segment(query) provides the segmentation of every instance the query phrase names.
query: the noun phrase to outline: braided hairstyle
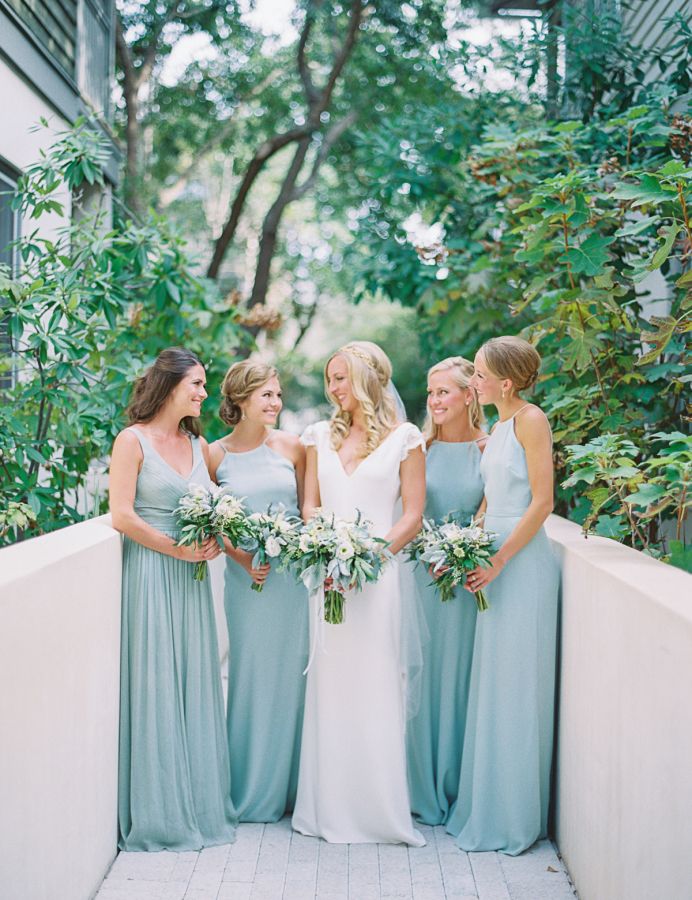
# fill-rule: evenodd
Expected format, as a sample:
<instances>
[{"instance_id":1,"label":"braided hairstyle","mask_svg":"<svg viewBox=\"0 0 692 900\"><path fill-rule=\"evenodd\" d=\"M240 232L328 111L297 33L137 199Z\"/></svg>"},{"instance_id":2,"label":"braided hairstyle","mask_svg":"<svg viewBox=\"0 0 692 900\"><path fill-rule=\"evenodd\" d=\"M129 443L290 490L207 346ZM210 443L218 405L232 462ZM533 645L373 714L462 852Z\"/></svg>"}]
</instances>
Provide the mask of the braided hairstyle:
<instances>
[{"instance_id":1,"label":"braided hairstyle","mask_svg":"<svg viewBox=\"0 0 692 900\"><path fill-rule=\"evenodd\" d=\"M351 428L352 416L340 407L328 390L327 369L330 362L337 356L342 357L346 363L352 393L359 404L364 417L366 436L365 444L361 456L367 457L396 426L398 422L394 401L387 389L391 379L392 369L390 360L379 346L370 341L353 341L339 348L329 359L325 367L325 390L327 398L335 408L330 423L331 447L336 450L341 447Z\"/></svg>"}]
</instances>

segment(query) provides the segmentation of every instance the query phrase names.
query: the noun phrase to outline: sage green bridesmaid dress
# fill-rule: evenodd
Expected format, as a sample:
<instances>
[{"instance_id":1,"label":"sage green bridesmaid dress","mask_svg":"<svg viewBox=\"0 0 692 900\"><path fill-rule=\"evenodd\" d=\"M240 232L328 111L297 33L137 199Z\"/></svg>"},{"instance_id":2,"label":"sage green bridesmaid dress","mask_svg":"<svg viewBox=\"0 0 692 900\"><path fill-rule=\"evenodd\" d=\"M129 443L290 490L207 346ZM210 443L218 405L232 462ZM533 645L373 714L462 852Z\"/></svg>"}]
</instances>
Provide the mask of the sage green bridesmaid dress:
<instances>
[{"instance_id":1,"label":"sage green bridesmaid dress","mask_svg":"<svg viewBox=\"0 0 692 900\"><path fill-rule=\"evenodd\" d=\"M427 626L428 637L422 646L423 659L418 710L407 726L407 759L412 812L417 819L427 825L444 824L458 795L477 608L474 596L460 586L452 600L442 603L427 570L417 565L415 570L416 598L419 605L418 613ZM467 442L432 442L426 457L426 501L425 516L439 521L450 513L461 522L468 522L476 512L483 498L483 484L480 472L481 452L477 441Z\"/></svg>"},{"instance_id":2,"label":"sage green bridesmaid dress","mask_svg":"<svg viewBox=\"0 0 692 900\"><path fill-rule=\"evenodd\" d=\"M459 798L450 813L446 831L455 836L459 847L466 851L499 851L516 856L546 835L548 813L553 737L559 569L543 527L486 587L489 609L477 617L465 739L462 757ZM486 444L481 463L487 502L485 528L498 534L498 547L506 540L532 501L525 453L516 436L513 417L496 424Z\"/></svg>"},{"instance_id":3,"label":"sage green bridesmaid dress","mask_svg":"<svg viewBox=\"0 0 692 900\"><path fill-rule=\"evenodd\" d=\"M225 584L225 605L229 634L229 681L227 715L227 732L230 751L231 795L241 822L274 822L293 809L296 795L306 680L303 674L308 658L309 607L306 589L291 576L273 566L261 592L253 592L251 579L245 570L230 557L227 561ZM264 443L254 450L239 453L226 451L216 473L217 481L245 500L246 507L252 512L265 512L270 504L282 504L290 515L299 515L295 470L292 462Z\"/></svg>"},{"instance_id":4,"label":"sage green bridesmaid dress","mask_svg":"<svg viewBox=\"0 0 692 900\"><path fill-rule=\"evenodd\" d=\"M119 809L120 847L125 850L193 850L234 841L235 816L230 798L228 752L223 717L223 701L214 612L209 578L196 583L193 564L159 553L125 537L123 547ZM191 483L211 484L198 438L192 437L193 465L189 477L183 477L162 459L141 431L132 427L141 444L144 460L137 481L134 509L142 519L166 535L178 534L173 511Z\"/></svg>"}]
</instances>

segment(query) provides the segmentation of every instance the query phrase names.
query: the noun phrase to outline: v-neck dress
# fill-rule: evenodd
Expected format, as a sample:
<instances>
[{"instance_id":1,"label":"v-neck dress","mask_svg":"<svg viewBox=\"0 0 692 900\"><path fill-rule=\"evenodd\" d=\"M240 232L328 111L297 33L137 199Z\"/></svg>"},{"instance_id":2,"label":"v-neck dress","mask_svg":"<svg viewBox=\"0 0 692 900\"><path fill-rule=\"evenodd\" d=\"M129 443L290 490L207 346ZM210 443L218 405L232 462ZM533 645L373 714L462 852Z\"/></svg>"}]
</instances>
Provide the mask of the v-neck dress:
<instances>
[{"instance_id":1,"label":"v-neck dress","mask_svg":"<svg viewBox=\"0 0 692 900\"><path fill-rule=\"evenodd\" d=\"M442 603L426 567L416 566L414 574L419 615L427 630L427 638L422 645L423 659L418 710L407 726L407 746L412 812L417 819L427 825L445 824L452 804L457 800L464 737L477 609L474 596L462 587L457 588L452 600ZM460 522L468 522L475 514L483 498L483 482L480 472L481 452L477 442L435 442L429 446L426 458L426 517L438 521L451 514Z\"/></svg>"},{"instance_id":2,"label":"v-neck dress","mask_svg":"<svg viewBox=\"0 0 692 900\"><path fill-rule=\"evenodd\" d=\"M119 810L120 847L125 850L192 850L233 841L235 817L230 798L229 766L215 619L209 578L196 583L193 564L153 550L125 537L123 542ZM182 477L156 451L141 431L131 428L140 441L144 459L137 480L134 510L143 520L165 534L177 537L174 509L191 484L211 484L198 439L192 437L193 463L189 477Z\"/></svg>"},{"instance_id":3,"label":"v-neck dress","mask_svg":"<svg viewBox=\"0 0 692 900\"><path fill-rule=\"evenodd\" d=\"M227 724L231 771L231 795L240 821L274 822L293 809L295 801L305 688L303 673L308 659L308 598L306 588L289 574L280 572L273 566L261 592L252 591L249 573L232 559L227 558L225 581L225 608L229 633L229 678ZM245 500L246 507L252 512L266 512L269 505L282 505L290 515L299 515L295 469L291 461L264 444L253 450L239 453L226 452L217 469L217 481Z\"/></svg>"},{"instance_id":4,"label":"v-neck dress","mask_svg":"<svg viewBox=\"0 0 692 900\"><path fill-rule=\"evenodd\" d=\"M322 624L322 646L317 649L308 674L297 800L292 822L294 828L304 834L318 836L335 843L403 843L419 847L425 842L411 820L406 772L404 690L401 637L401 594L397 561L388 563L378 581L359 592L348 592L342 625ZM419 430L409 422L399 426L348 475L336 451L331 447L328 421L307 428L302 443L316 447L321 504L324 510L353 521L358 510L374 524L375 534L385 537L394 522L396 505L400 495L400 464L414 448L425 446ZM315 629L318 615L315 599L311 598L311 631Z\"/></svg>"}]
</instances>

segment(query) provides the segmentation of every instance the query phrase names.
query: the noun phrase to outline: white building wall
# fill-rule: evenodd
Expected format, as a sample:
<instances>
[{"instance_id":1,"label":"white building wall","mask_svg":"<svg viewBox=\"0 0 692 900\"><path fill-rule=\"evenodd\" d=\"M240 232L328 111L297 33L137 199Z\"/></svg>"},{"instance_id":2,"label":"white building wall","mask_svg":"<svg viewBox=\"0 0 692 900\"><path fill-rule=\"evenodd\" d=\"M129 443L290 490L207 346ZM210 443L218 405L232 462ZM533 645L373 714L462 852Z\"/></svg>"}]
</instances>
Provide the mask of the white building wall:
<instances>
[{"instance_id":1,"label":"white building wall","mask_svg":"<svg viewBox=\"0 0 692 900\"><path fill-rule=\"evenodd\" d=\"M39 160L41 150L46 150L55 139L54 132L65 130L69 124L56 113L52 107L21 78L0 57L0 107L2 124L0 128L0 156L21 172L29 165ZM57 228L66 224L71 213L71 200L69 191L64 189L56 193L56 199L63 203L66 217L61 217L56 214L47 214L41 218L41 237L50 239ZM21 227L22 235L32 231L36 226L36 222L24 222ZM49 129L40 126L40 118L45 118L49 123Z\"/></svg>"}]
</instances>

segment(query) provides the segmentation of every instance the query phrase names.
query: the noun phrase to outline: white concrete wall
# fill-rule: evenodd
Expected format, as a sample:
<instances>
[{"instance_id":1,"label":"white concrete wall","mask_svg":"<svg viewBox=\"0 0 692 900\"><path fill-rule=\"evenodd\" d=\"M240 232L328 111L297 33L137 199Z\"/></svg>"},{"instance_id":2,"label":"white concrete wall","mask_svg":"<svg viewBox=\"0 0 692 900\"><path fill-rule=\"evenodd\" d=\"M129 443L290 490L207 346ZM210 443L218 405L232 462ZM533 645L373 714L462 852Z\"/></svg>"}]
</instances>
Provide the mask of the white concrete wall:
<instances>
[{"instance_id":1,"label":"white concrete wall","mask_svg":"<svg viewBox=\"0 0 692 900\"><path fill-rule=\"evenodd\" d=\"M46 150L55 139L54 132L65 130L69 125L7 65L4 60L0 59L0 109L2 113L2 124L0 128L0 155L21 172L29 165L39 160L41 150ZM41 237L50 239L59 227L64 226L69 220L71 209L71 198L68 189L56 191L55 198L64 204L65 218L52 213L41 216ZM22 234L28 233L36 228L36 221L22 223ZM49 121L50 130L42 127L35 129L42 117Z\"/></svg>"},{"instance_id":2,"label":"white concrete wall","mask_svg":"<svg viewBox=\"0 0 692 900\"><path fill-rule=\"evenodd\" d=\"M116 853L117 823L116 815L119 687L120 584L120 537L101 518L0 550L0 897L16 900L86 900L94 894Z\"/></svg>"},{"instance_id":3,"label":"white concrete wall","mask_svg":"<svg viewBox=\"0 0 692 900\"><path fill-rule=\"evenodd\" d=\"M586 541L575 524L552 516L548 532L563 561L560 709L558 745L557 810L557 841L581 900L688 900L692 897L692 577L605 538L589 537Z\"/></svg>"},{"instance_id":4,"label":"white concrete wall","mask_svg":"<svg viewBox=\"0 0 692 900\"><path fill-rule=\"evenodd\" d=\"M0 898L11 900L87 900L94 895L117 852L117 764L118 752L121 537L109 526L109 516L105 516L0 550ZM225 656L228 645L222 598L223 559L211 564L221 656Z\"/></svg>"},{"instance_id":5,"label":"white concrete wall","mask_svg":"<svg viewBox=\"0 0 692 900\"><path fill-rule=\"evenodd\" d=\"M547 530L563 562L562 636L557 788L557 840L582 900L689 900L692 893L692 577L606 539L582 537L578 526L552 516ZM0 897L15 900L90 900L116 853L120 595L120 538L104 516L0 551ZM216 560L212 571L221 657L227 653L227 639L222 603L223 560Z\"/></svg>"}]
</instances>

